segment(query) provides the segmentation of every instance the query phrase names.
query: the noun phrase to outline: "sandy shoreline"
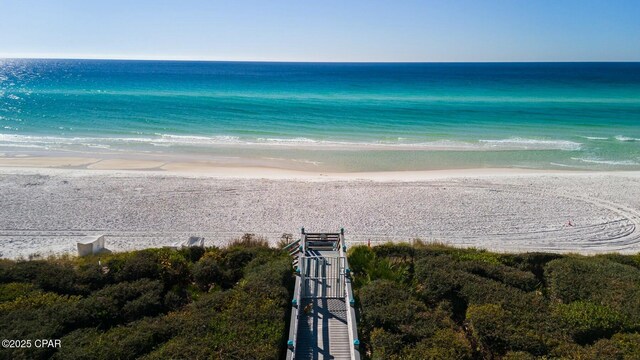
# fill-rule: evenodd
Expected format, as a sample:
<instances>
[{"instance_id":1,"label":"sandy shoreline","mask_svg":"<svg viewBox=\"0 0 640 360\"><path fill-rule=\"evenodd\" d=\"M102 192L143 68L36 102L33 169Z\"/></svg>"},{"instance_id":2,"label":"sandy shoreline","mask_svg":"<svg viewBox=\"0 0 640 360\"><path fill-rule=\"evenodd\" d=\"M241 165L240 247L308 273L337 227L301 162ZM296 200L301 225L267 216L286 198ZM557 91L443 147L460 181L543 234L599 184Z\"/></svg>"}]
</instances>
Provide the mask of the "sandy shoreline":
<instances>
[{"instance_id":1,"label":"sandy shoreline","mask_svg":"<svg viewBox=\"0 0 640 360\"><path fill-rule=\"evenodd\" d=\"M167 245L191 235L205 236L208 245L221 245L246 232L263 235L275 243L284 232L296 234L301 226L318 231L345 228L351 243L391 241L407 241L414 238L442 242L457 246L471 246L499 251L542 251L592 253L614 252L640 253L640 172L567 172L512 169L487 169L362 173L318 173L276 169L223 167L189 163L164 164L111 160L81 161L76 158L19 159L12 161L0 157L0 254L11 258L74 252L76 239L84 235L107 234L107 248L117 251Z\"/></svg>"},{"instance_id":2,"label":"sandy shoreline","mask_svg":"<svg viewBox=\"0 0 640 360\"><path fill-rule=\"evenodd\" d=\"M407 182L439 179L469 177L474 178L487 177L557 175L569 176L620 175L627 177L640 177L640 171L583 171L538 169L502 168L450 169L442 170L402 171L346 172L306 171L272 167L246 166L224 166L216 163L148 160L125 158L60 157L0 157L0 170L12 173L68 173L75 170L95 170L84 175L105 175L110 176L117 174L158 175L188 177L201 177L247 179L326 181L347 181L358 180L381 181L398 181Z\"/></svg>"}]
</instances>

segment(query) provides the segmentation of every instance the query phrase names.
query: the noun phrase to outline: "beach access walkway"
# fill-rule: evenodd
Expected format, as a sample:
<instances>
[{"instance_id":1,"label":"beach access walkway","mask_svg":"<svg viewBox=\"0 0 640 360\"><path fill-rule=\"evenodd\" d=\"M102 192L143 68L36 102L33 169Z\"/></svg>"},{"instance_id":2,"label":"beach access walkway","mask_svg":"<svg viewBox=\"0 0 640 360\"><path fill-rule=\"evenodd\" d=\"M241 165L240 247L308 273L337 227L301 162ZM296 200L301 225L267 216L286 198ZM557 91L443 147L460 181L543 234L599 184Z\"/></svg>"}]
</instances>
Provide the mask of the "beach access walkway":
<instances>
[{"instance_id":1,"label":"beach access walkway","mask_svg":"<svg viewBox=\"0 0 640 360\"><path fill-rule=\"evenodd\" d=\"M286 359L360 359L359 344L353 294L346 252L346 247L343 229L338 233L306 233L303 228L301 238L285 247L294 258L294 265L296 269L296 276L294 296L292 304L290 327L287 354Z\"/></svg>"}]
</instances>

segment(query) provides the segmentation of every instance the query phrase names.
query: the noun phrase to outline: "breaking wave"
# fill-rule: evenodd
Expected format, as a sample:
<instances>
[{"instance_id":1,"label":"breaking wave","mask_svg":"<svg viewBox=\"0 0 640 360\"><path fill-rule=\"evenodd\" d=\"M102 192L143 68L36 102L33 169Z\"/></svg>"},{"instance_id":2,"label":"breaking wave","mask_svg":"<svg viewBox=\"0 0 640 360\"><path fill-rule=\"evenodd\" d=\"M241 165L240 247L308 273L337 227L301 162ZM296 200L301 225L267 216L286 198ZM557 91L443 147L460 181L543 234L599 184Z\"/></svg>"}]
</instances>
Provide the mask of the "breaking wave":
<instances>
[{"instance_id":1,"label":"breaking wave","mask_svg":"<svg viewBox=\"0 0 640 360\"><path fill-rule=\"evenodd\" d=\"M349 148L364 149L371 148L375 149L440 150L556 150L574 151L580 149L582 144L566 140L550 140L519 138L497 139L483 139L476 141L446 140L438 140L419 142L412 142L405 138L399 138L395 141L388 141L378 140L365 142L342 140L335 140L315 139L304 137L293 137L289 138L265 137L242 138L238 136L223 135L211 136L156 134L149 136L115 137L79 137L39 136L8 134L0 134L0 146L7 146L19 144L31 144L41 146L62 146L66 145L85 146L95 148L103 148L116 147L120 145L148 145L165 147L178 146L223 146L227 145L248 146L261 146Z\"/></svg>"}]
</instances>

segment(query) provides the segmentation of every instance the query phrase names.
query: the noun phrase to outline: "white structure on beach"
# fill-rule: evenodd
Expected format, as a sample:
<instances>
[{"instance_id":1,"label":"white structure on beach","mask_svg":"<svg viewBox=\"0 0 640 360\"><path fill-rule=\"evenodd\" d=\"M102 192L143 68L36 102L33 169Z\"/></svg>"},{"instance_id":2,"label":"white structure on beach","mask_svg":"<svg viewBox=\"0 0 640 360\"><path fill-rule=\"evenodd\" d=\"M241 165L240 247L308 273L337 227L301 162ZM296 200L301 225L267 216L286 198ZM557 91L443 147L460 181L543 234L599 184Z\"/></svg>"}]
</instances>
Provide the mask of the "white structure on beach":
<instances>
[{"instance_id":1,"label":"white structure on beach","mask_svg":"<svg viewBox=\"0 0 640 360\"><path fill-rule=\"evenodd\" d=\"M98 236L88 236L81 240L77 242L78 256L85 256L99 253L105 249L105 235L100 235Z\"/></svg>"},{"instance_id":2,"label":"white structure on beach","mask_svg":"<svg viewBox=\"0 0 640 360\"><path fill-rule=\"evenodd\" d=\"M170 247L178 249L180 248L193 247L203 247L204 249L204 237L203 237L192 236L188 238L190 239L180 242L173 243Z\"/></svg>"}]
</instances>

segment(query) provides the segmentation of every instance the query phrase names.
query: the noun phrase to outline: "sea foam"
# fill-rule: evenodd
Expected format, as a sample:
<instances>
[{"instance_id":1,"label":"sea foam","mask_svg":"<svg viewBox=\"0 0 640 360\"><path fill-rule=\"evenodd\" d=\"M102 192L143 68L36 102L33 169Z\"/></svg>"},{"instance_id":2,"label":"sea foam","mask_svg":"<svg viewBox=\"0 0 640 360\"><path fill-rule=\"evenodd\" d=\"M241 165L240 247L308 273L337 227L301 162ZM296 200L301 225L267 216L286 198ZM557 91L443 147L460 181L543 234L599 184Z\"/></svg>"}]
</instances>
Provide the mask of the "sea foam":
<instances>
[{"instance_id":1,"label":"sea foam","mask_svg":"<svg viewBox=\"0 0 640 360\"><path fill-rule=\"evenodd\" d=\"M607 165L618 166L633 166L640 165L640 163L636 162L632 160L605 160L589 158L579 158L573 157L570 159L587 163Z\"/></svg>"},{"instance_id":2,"label":"sea foam","mask_svg":"<svg viewBox=\"0 0 640 360\"><path fill-rule=\"evenodd\" d=\"M478 141L490 147L498 148L502 147L527 150L560 150L573 151L580 150L582 145L581 143L565 140L556 140L534 139L522 138L517 137L513 138L492 140L486 140L482 139Z\"/></svg>"},{"instance_id":3,"label":"sea foam","mask_svg":"<svg viewBox=\"0 0 640 360\"><path fill-rule=\"evenodd\" d=\"M629 136L617 135L619 136L615 136L615 139L619 141L626 142L640 141L640 139L636 138L628 137Z\"/></svg>"},{"instance_id":4,"label":"sea foam","mask_svg":"<svg viewBox=\"0 0 640 360\"><path fill-rule=\"evenodd\" d=\"M236 136L223 135L211 136L156 134L149 136L121 137L79 137L41 136L6 134L0 134L0 144L37 144L60 145L78 145L96 148L130 144L145 144L164 147L177 146L209 146L224 145L284 147L342 148L405 150L475 150L484 151L507 150L562 150L571 151L580 150L582 144L566 140L552 140L517 138L472 141L450 140L415 141L411 142L404 139L400 141L383 141L379 140L363 141L316 139L305 137L278 138L248 137L243 138Z\"/></svg>"}]
</instances>

